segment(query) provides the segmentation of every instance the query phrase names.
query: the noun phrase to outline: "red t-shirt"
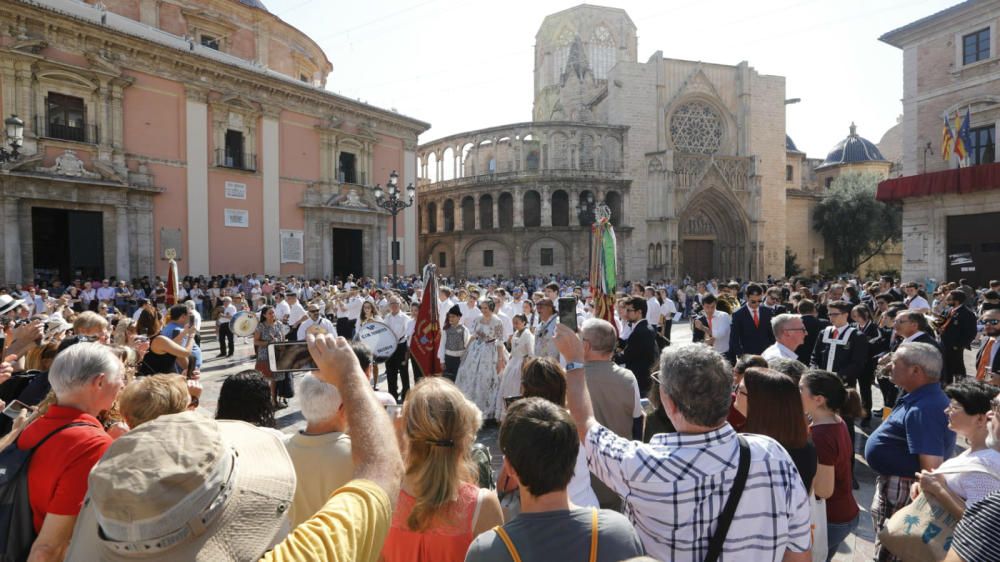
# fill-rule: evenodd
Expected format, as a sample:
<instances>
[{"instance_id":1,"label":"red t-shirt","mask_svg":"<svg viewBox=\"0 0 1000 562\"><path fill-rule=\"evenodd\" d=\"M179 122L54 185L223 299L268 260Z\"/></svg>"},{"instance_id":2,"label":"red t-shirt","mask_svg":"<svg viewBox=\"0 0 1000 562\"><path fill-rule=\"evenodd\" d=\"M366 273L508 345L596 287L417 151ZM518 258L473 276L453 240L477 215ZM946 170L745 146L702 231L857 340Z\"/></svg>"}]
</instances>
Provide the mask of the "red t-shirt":
<instances>
[{"instance_id":1,"label":"red t-shirt","mask_svg":"<svg viewBox=\"0 0 1000 562\"><path fill-rule=\"evenodd\" d=\"M735 405L736 399L736 393L731 393L731 404L727 420L736 431L740 432L746 424L747 420L743 414L739 412Z\"/></svg>"},{"instance_id":2,"label":"red t-shirt","mask_svg":"<svg viewBox=\"0 0 1000 562\"><path fill-rule=\"evenodd\" d=\"M811 425L812 439L816 449L818 464L834 467L835 482L832 496L826 500L827 519L829 523L845 523L851 521L860 512L853 495L852 480L852 462L854 451L846 424L842 423Z\"/></svg>"},{"instance_id":3,"label":"red t-shirt","mask_svg":"<svg viewBox=\"0 0 1000 562\"><path fill-rule=\"evenodd\" d=\"M81 509L87 489L89 473L112 442L112 438L105 432L96 418L74 408L52 405L46 414L27 427L17 441L18 447L23 450L31 448L53 431L70 423L83 422L91 425L73 427L61 431L52 437L34 453L30 461L28 472L29 501L32 509L34 529L38 533L47 514L77 516Z\"/></svg>"}]
</instances>

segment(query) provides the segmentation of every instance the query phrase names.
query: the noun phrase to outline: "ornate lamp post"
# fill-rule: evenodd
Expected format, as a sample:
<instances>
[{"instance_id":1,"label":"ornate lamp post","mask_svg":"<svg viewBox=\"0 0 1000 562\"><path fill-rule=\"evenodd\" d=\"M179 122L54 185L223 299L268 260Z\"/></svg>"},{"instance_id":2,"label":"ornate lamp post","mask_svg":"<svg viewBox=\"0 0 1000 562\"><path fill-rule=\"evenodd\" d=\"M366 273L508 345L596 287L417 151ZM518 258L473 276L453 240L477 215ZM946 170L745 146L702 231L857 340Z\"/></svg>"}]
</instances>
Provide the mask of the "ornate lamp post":
<instances>
[{"instance_id":1,"label":"ornate lamp post","mask_svg":"<svg viewBox=\"0 0 1000 562\"><path fill-rule=\"evenodd\" d=\"M394 169L390 175L387 184L387 195L383 190L380 184L375 185L375 192L376 204L389 212L392 216L392 273L394 281L397 276L397 264L400 254L397 238L397 227L396 216L402 210L413 205L416 188L412 183L406 186L406 200L401 198L401 193L398 187L398 174Z\"/></svg>"},{"instance_id":2,"label":"ornate lamp post","mask_svg":"<svg viewBox=\"0 0 1000 562\"><path fill-rule=\"evenodd\" d=\"M18 160L20 156L19 149L23 142L24 121L14 115L12 115L4 121L5 129L5 134L7 142L11 148L9 152L0 144L0 163L14 161Z\"/></svg>"}]
</instances>

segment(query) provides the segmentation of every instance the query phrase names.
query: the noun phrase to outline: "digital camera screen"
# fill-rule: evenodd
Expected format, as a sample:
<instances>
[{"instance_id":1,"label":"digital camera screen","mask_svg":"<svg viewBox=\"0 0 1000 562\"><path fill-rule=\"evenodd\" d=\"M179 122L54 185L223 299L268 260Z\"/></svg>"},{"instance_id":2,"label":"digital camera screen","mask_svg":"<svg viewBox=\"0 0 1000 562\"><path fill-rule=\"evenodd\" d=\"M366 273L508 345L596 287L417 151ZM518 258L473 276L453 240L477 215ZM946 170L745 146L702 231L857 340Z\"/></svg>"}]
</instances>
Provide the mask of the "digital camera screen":
<instances>
[{"instance_id":1,"label":"digital camera screen","mask_svg":"<svg viewBox=\"0 0 1000 562\"><path fill-rule=\"evenodd\" d=\"M306 371L315 370L316 366L309 352L305 342L293 342L291 343L279 343L270 345L269 353L273 355L272 370L277 372L298 371Z\"/></svg>"}]
</instances>

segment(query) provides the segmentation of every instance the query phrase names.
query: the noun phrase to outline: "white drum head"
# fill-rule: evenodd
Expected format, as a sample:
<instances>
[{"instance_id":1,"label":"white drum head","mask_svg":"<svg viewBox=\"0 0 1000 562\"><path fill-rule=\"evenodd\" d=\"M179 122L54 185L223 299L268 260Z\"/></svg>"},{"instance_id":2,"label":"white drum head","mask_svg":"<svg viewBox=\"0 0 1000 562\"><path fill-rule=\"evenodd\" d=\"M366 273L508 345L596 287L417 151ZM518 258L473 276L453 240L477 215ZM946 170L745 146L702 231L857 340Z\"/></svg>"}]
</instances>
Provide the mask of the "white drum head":
<instances>
[{"instance_id":1,"label":"white drum head","mask_svg":"<svg viewBox=\"0 0 1000 562\"><path fill-rule=\"evenodd\" d=\"M239 337L250 337L255 331L258 324L258 319L248 312L244 311L236 314L231 321L231 326L233 334Z\"/></svg>"},{"instance_id":2,"label":"white drum head","mask_svg":"<svg viewBox=\"0 0 1000 562\"><path fill-rule=\"evenodd\" d=\"M371 348L373 352L373 359L380 363L386 361L395 351L398 344L397 338L389 326L381 322L371 321L360 326L357 333L357 339Z\"/></svg>"}]
</instances>

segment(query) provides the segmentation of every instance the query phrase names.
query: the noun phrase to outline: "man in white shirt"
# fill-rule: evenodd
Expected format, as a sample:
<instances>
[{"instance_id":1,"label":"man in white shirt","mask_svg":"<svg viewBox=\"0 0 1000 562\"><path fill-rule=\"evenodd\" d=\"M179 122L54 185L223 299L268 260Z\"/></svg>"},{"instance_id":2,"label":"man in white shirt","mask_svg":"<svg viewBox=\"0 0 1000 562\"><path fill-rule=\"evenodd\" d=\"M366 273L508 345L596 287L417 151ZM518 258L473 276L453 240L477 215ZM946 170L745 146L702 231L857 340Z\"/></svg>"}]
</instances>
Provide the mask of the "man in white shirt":
<instances>
[{"instance_id":1,"label":"man in white shirt","mask_svg":"<svg viewBox=\"0 0 1000 562\"><path fill-rule=\"evenodd\" d=\"M438 297L438 309L441 326L443 329L447 324L447 312L455 303L452 299L452 290L447 287L440 287Z\"/></svg>"},{"instance_id":2,"label":"man in white shirt","mask_svg":"<svg viewBox=\"0 0 1000 562\"><path fill-rule=\"evenodd\" d=\"M227 296L222 298L223 306L223 310L217 321L219 332L218 336L220 352L219 357L233 357L235 349L235 338L231 328L231 320L237 313L237 308L233 305L231 297Z\"/></svg>"},{"instance_id":3,"label":"man in white shirt","mask_svg":"<svg viewBox=\"0 0 1000 562\"><path fill-rule=\"evenodd\" d=\"M336 328L331 321L322 316L322 312L317 304L309 304L306 310L307 314L307 318L301 322L297 331L297 337L298 341L305 341L307 335L314 326L322 333L330 334L337 338L337 332Z\"/></svg>"},{"instance_id":4,"label":"man in white shirt","mask_svg":"<svg viewBox=\"0 0 1000 562\"><path fill-rule=\"evenodd\" d=\"M462 315L462 323L471 333L474 329L475 322L482 316L482 314L478 306L478 301L479 293L476 291L470 291L466 302L459 304Z\"/></svg>"},{"instance_id":5,"label":"man in white shirt","mask_svg":"<svg viewBox=\"0 0 1000 562\"><path fill-rule=\"evenodd\" d=\"M354 335L360 315L364 300L359 296L358 290L352 286L349 290L348 298L340 303L338 314L338 332L346 338L352 339Z\"/></svg>"},{"instance_id":6,"label":"man in white shirt","mask_svg":"<svg viewBox=\"0 0 1000 562\"><path fill-rule=\"evenodd\" d=\"M115 289L106 278L101 284L101 286L97 289L96 294L97 299L101 302L109 305L110 306L114 304L115 293L116 293Z\"/></svg>"},{"instance_id":7,"label":"man in white shirt","mask_svg":"<svg viewBox=\"0 0 1000 562\"><path fill-rule=\"evenodd\" d=\"M289 309L289 313L287 317L286 322L290 329L288 341L297 341L298 335L298 330L302 322L306 320L307 316L305 308L298 302L298 295L293 292L286 294L286 299Z\"/></svg>"},{"instance_id":8,"label":"man in white shirt","mask_svg":"<svg viewBox=\"0 0 1000 562\"><path fill-rule=\"evenodd\" d=\"M274 307L275 319L285 324L291 311L288 302L286 301L284 293L280 292L275 292L274 295L275 303Z\"/></svg>"},{"instance_id":9,"label":"man in white shirt","mask_svg":"<svg viewBox=\"0 0 1000 562\"><path fill-rule=\"evenodd\" d=\"M676 305L672 299L668 296L660 306L660 313L662 325L662 331L667 340L670 340L671 336L672 326L674 317L678 311Z\"/></svg>"},{"instance_id":10,"label":"man in white shirt","mask_svg":"<svg viewBox=\"0 0 1000 562\"><path fill-rule=\"evenodd\" d=\"M696 317L693 322L693 334L692 341L708 343L718 352L724 355L728 353L731 327L731 317L728 313L717 310L717 297L709 292L702 296L702 314Z\"/></svg>"},{"instance_id":11,"label":"man in white shirt","mask_svg":"<svg viewBox=\"0 0 1000 562\"><path fill-rule=\"evenodd\" d=\"M653 330L658 332L661 307L656 295L655 287L647 286L645 289L645 298L647 302L647 308L646 319L648 324Z\"/></svg>"},{"instance_id":12,"label":"man in white shirt","mask_svg":"<svg viewBox=\"0 0 1000 562\"><path fill-rule=\"evenodd\" d=\"M195 328L195 342L200 348L201 342L200 333L202 322L202 316L196 307L195 302L189 300L184 303L188 309L188 313L191 320L190 321L191 325Z\"/></svg>"},{"instance_id":13,"label":"man in white shirt","mask_svg":"<svg viewBox=\"0 0 1000 562\"><path fill-rule=\"evenodd\" d=\"M506 309L504 292L498 290L493 298L494 298L496 305L496 315L501 321L503 328L503 332L502 341L508 342L513 333L512 316L503 311Z\"/></svg>"},{"instance_id":14,"label":"man in white shirt","mask_svg":"<svg viewBox=\"0 0 1000 562\"><path fill-rule=\"evenodd\" d=\"M919 294L919 287L915 282L911 282L904 285L904 290L907 296L905 299L905 303L910 311L926 314L930 312L930 305L926 299Z\"/></svg>"},{"instance_id":15,"label":"man in white shirt","mask_svg":"<svg viewBox=\"0 0 1000 562\"><path fill-rule=\"evenodd\" d=\"M383 318L383 322L390 328L397 339L397 348L386 362L386 377L389 391L401 404L410 388L409 372L407 360L408 354L408 336L410 317L401 311L401 303L399 297L394 296L389 299L389 313ZM398 378L402 380L402 392L398 394L399 384Z\"/></svg>"},{"instance_id":16,"label":"man in white shirt","mask_svg":"<svg viewBox=\"0 0 1000 562\"><path fill-rule=\"evenodd\" d=\"M764 350L762 357L769 361L773 359L782 357L794 360L798 360L796 349L803 344L806 336L806 329L800 315L787 313L775 316L771 321L772 328L776 342Z\"/></svg>"}]
</instances>

